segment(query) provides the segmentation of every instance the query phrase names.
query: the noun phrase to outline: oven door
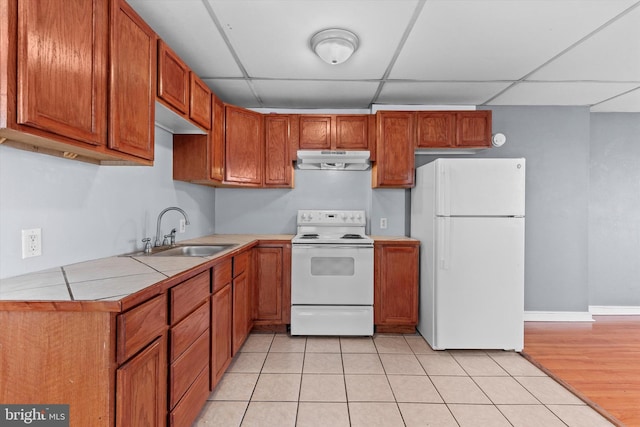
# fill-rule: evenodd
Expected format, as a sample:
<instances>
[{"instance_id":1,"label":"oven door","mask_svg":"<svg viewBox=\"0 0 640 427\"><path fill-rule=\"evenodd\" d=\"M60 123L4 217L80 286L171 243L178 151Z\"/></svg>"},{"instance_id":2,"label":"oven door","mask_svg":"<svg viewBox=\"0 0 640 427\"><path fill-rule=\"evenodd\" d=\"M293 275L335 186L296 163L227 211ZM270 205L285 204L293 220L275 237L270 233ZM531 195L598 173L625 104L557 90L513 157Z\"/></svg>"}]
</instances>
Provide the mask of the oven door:
<instances>
[{"instance_id":1,"label":"oven door","mask_svg":"<svg viewBox=\"0 0 640 427\"><path fill-rule=\"evenodd\" d=\"M291 301L293 305L373 305L373 297L374 269L373 265L374 253L373 247L349 245L313 244L309 245L293 245L292 250Z\"/></svg>"}]
</instances>

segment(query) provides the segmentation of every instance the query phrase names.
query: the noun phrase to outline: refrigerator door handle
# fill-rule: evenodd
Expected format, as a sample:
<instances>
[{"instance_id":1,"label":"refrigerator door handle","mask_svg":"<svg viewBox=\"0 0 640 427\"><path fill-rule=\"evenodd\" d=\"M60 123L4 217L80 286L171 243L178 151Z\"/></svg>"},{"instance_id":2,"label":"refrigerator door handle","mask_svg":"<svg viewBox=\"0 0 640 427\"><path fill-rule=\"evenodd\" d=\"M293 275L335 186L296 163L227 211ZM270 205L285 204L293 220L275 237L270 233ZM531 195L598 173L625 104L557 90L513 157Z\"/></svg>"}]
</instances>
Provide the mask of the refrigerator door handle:
<instances>
[{"instance_id":1,"label":"refrigerator door handle","mask_svg":"<svg viewBox=\"0 0 640 427\"><path fill-rule=\"evenodd\" d=\"M448 165L444 164L437 165L438 169L440 184L437 186L439 187L437 191L438 199L438 206L439 204L438 213L440 215L450 215L450 180L447 166Z\"/></svg>"},{"instance_id":2,"label":"refrigerator door handle","mask_svg":"<svg viewBox=\"0 0 640 427\"><path fill-rule=\"evenodd\" d=\"M438 239L438 244L439 246L438 251L440 255L439 258L440 269L444 270L448 270L450 268L451 242L451 218L447 217L442 217L439 223L440 228L439 233L441 238Z\"/></svg>"}]
</instances>

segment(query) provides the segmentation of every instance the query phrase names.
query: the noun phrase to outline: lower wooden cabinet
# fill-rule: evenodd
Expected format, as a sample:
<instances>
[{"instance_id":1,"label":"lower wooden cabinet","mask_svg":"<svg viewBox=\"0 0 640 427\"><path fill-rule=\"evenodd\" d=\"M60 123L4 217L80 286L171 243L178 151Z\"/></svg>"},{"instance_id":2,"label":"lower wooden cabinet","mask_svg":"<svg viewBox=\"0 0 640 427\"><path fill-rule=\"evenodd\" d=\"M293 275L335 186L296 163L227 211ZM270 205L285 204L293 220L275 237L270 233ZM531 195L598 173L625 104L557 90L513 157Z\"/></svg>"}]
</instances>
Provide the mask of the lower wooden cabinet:
<instances>
[{"instance_id":1,"label":"lower wooden cabinet","mask_svg":"<svg viewBox=\"0 0 640 427\"><path fill-rule=\"evenodd\" d=\"M213 294L211 298L211 325L210 376L210 389L213 390L220 380L231 361L232 329L232 290L231 279L232 279L231 260L230 259L218 264L213 267Z\"/></svg>"},{"instance_id":2,"label":"lower wooden cabinet","mask_svg":"<svg viewBox=\"0 0 640 427\"><path fill-rule=\"evenodd\" d=\"M402 243L398 241L382 242L376 242L374 246L375 265L374 288L374 323L376 327L376 332L398 332L413 333L417 324L418 316L418 287L419 241L408 241Z\"/></svg>"},{"instance_id":3,"label":"lower wooden cabinet","mask_svg":"<svg viewBox=\"0 0 640 427\"><path fill-rule=\"evenodd\" d=\"M253 289L253 318L254 328L263 329L273 329L279 331L286 330L286 326L290 321L290 295L291 243L260 243L254 250L254 278L255 285Z\"/></svg>"},{"instance_id":4,"label":"lower wooden cabinet","mask_svg":"<svg viewBox=\"0 0 640 427\"><path fill-rule=\"evenodd\" d=\"M232 357L236 354L244 343L252 327L251 292L251 286L249 270L251 256L251 252L247 251L233 257L233 279L232 283L233 293L232 326Z\"/></svg>"},{"instance_id":5,"label":"lower wooden cabinet","mask_svg":"<svg viewBox=\"0 0 640 427\"><path fill-rule=\"evenodd\" d=\"M166 356L167 352L166 339L164 335L155 340L141 352L117 369L116 376L116 426L122 427L139 426L166 426L167 400L167 369Z\"/></svg>"}]
</instances>

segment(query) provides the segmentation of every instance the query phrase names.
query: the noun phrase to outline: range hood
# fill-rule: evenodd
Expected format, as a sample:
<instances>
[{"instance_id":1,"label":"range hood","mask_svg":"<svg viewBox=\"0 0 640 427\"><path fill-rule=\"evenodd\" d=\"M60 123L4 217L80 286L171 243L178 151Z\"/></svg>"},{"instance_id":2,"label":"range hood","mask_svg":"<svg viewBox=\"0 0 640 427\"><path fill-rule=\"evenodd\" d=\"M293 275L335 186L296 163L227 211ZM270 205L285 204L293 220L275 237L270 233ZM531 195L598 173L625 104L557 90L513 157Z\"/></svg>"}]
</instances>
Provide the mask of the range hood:
<instances>
[{"instance_id":1,"label":"range hood","mask_svg":"<svg viewBox=\"0 0 640 427\"><path fill-rule=\"evenodd\" d=\"M335 170L367 170L369 167L369 162L370 152L368 151L311 150L297 150L297 165L299 169L314 170L322 169Z\"/></svg>"}]
</instances>

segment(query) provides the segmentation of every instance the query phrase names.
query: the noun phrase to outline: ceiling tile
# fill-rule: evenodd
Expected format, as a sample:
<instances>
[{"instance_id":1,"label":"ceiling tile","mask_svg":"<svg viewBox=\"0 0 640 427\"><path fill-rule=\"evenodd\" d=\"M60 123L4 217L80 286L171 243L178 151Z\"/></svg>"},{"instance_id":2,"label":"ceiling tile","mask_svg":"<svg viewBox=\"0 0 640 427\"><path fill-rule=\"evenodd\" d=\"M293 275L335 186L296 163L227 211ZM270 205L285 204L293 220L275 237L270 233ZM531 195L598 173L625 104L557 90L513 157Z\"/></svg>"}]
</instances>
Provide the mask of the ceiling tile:
<instances>
[{"instance_id":1,"label":"ceiling tile","mask_svg":"<svg viewBox=\"0 0 640 427\"><path fill-rule=\"evenodd\" d=\"M260 105L247 81L240 79L202 79L207 85L223 102L245 107L258 107Z\"/></svg>"},{"instance_id":2,"label":"ceiling tile","mask_svg":"<svg viewBox=\"0 0 640 427\"><path fill-rule=\"evenodd\" d=\"M243 77L241 72L218 30L201 0L128 0L128 2L167 44L201 77Z\"/></svg>"},{"instance_id":3,"label":"ceiling tile","mask_svg":"<svg viewBox=\"0 0 640 427\"><path fill-rule=\"evenodd\" d=\"M523 82L515 85L487 104L490 105L564 105L589 106L610 98L618 94L635 88L638 84L622 83L580 82Z\"/></svg>"},{"instance_id":4,"label":"ceiling tile","mask_svg":"<svg viewBox=\"0 0 640 427\"><path fill-rule=\"evenodd\" d=\"M640 83L640 6L636 8L569 51L551 62L533 74L529 78L533 80L599 80L636 81Z\"/></svg>"},{"instance_id":5,"label":"ceiling tile","mask_svg":"<svg viewBox=\"0 0 640 427\"><path fill-rule=\"evenodd\" d=\"M591 107L591 112L640 112L640 86L639 88L625 94L601 103Z\"/></svg>"},{"instance_id":6,"label":"ceiling tile","mask_svg":"<svg viewBox=\"0 0 640 427\"><path fill-rule=\"evenodd\" d=\"M253 84L264 105L275 108L334 108L338 109L353 108L367 108L371 102L379 83L370 82L322 81L293 81L271 80L254 80Z\"/></svg>"},{"instance_id":7,"label":"ceiling tile","mask_svg":"<svg viewBox=\"0 0 640 427\"><path fill-rule=\"evenodd\" d=\"M394 79L455 80L518 80L633 4L635 0L557 0L551 1L529 0L512 1L494 0L436 0L427 2L390 75Z\"/></svg>"},{"instance_id":8,"label":"ceiling tile","mask_svg":"<svg viewBox=\"0 0 640 427\"><path fill-rule=\"evenodd\" d=\"M253 1L249 0L221 1L208 0L212 7L232 45L250 77L261 78L340 79L378 79L382 77L396 50L417 3L417 0L380 0L373 2L358 0L326 1L302 0L271 0ZM330 27L344 28L356 33L360 40L360 47L348 61L337 66L326 64L313 53L309 45L310 38L317 32Z\"/></svg>"},{"instance_id":9,"label":"ceiling tile","mask_svg":"<svg viewBox=\"0 0 640 427\"><path fill-rule=\"evenodd\" d=\"M424 104L463 105L479 105L509 86L510 82L460 82L456 83L446 82L386 82L376 102L386 104Z\"/></svg>"}]
</instances>

